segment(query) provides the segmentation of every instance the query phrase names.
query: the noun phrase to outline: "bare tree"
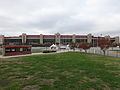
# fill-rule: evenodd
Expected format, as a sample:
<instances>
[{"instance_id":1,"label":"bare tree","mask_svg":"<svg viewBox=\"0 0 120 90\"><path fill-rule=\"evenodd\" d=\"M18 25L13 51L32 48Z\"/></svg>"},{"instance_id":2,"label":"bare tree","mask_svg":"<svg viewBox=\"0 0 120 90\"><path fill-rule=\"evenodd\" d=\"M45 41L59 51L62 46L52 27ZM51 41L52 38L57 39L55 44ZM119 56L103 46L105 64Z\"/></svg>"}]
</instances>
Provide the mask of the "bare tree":
<instances>
[{"instance_id":1,"label":"bare tree","mask_svg":"<svg viewBox=\"0 0 120 90\"><path fill-rule=\"evenodd\" d=\"M79 48L80 48L84 49L87 54L87 50L90 49L91 45L90 43L85 42L81 42L79 46Z\"/></svg>"},{"instance_id":2,"label":"bare tree","mask_svg":"<svg viewBox=\"0 0 120 90\"><path fill-rule=\"evenodd\" d=\"M45 43L44 45L47 51L47 47L50 47L51 44L49 43Z\"/></svg>"},{"instance_id":3,"label":"bare tree","mask_svg":"<svg viewBox=\"0 0 120 90\"><path fill-rule=\"evenodd\" d=\"M120 47L120 43L119 43L116 45Z\"/></svg>"},{"instance_id":4,"label":"bare tree","mask_svg":"<svg viewBox=\"0 0 120 90\"><path fill-rule=\"evenodd\" d=\"M106 50L110 47L111 43L110 40L102 37L103 38L99 38L98 41L98 46L100 47L104 54L105 56Z\"/></svg>"},{"instance_id":5,"label":"bare tree","mask_svg":"<svg viewBox=\"0 0 120 90\"><path fill-rule=\"evenodd\" d=\"M76 45L76 43L72 42L70 42L69 45L72 50L73 48L73 51L75 51Z\"/></svg>"},{"instance_id":6,"label":"bare tree","mask_svg":"<svg viewBox=\"0 0 120 90\"><path fill-rule=\"evenodd\" d=\"M114 42L110 45L112 48L113 51L113 47L119 46L116 44L118 43L114 43Z\"/></svg>"}]
</instances>

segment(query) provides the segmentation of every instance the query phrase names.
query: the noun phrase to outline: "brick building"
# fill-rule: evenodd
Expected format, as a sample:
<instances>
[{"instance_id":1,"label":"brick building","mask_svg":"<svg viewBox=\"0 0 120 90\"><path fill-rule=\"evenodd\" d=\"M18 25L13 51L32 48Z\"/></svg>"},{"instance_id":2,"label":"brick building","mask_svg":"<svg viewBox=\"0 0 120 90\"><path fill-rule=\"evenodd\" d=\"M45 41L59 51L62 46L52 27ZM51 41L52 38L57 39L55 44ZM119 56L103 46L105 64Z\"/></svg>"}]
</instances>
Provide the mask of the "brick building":
<instances>
[{"instance_id":1,"label":"brick building","mask_svg":"<svg viewBox=\"0 0 120 90\"><path fill-rule=\"evenodd\" d=\"M12 36L11 37L7 37L3 35L0 35L0 44L3 45L3 44L6 45L11 45L26 44L31 45L38 44L36 45L41 44L47 44L45 43L49 44L53 44L58 43L62 45L65 45L71 42L79 43L82 42L87 42L92 44L92 46L97 46L97 42L98 38L99 38L101 37L96 37L90 34L86 35L74 35L76 34L70 35L62 35L59 33L57 33L53 35L42 35L44 34L36 35L28 35L25 33L24 33L21 35L16 37ZM117 37L119 36L115 37L106 36L104 37L110 39L111 42L119 43L119 37Z\"/></svg>"}]
</instances>

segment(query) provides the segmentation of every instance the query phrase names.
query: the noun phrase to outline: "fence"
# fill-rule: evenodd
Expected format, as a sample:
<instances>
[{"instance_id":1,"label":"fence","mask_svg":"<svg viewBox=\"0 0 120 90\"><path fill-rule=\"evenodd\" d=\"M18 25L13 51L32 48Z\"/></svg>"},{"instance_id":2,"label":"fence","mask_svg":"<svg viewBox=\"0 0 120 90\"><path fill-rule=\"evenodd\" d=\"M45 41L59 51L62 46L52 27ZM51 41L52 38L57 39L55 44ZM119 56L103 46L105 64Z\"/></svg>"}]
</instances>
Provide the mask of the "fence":
<instances>
[{"instance_id":1,"label":"fence","mask_svg":"<svg viewBox=\"0 0 120 90\"><path fill-rule=\"evenodd\" d=\"M118 48L108 48L110 49L106 50L105 55L108 56L120 57L120 49ZM88 50L88 53L92 53L97 54L104 55L103 51L101 50L99 49L101 48L92 48Z\"/></svg>"},{"instance_id":2,"label":"fence","mask_svg":"<svg viewBox=\"0 0 120 90\"><path fill-rule=\"evenodd\" d=\"M106 50L105 55L107 56L120 57L120 49L118 48L108 48L110 49ZM97 54L104 55L104 54L102 50L99 50L101 49L97 47L94 47L90 48L88 51L87 49L87 53L92 53ZM78 49L76 49L75 52L84 52L86 51L82 50L81 51ZM68 51L72 51L74 50L70 50Z\"/></svg>"}]
</instances>

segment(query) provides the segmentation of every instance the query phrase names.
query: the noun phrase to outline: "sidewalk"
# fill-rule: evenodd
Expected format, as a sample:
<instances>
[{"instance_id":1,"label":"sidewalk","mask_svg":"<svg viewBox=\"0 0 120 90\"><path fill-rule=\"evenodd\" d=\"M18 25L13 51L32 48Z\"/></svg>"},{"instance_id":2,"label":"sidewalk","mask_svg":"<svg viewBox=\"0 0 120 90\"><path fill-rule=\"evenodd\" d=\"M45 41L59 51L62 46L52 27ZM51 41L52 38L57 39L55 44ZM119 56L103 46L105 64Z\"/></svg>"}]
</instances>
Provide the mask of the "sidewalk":
<instances>
[{"instance_id":1,"label":"sidewalk","mask_svg":"<svg viewBox=\"0 0 120 90\"><path fill-rule=\"evenodd\" d=\"M53 54L60 53L67 52L69 51L61 50L63 51L59 51L52 53L35 53L23 55L19 55L11 56L0 56L0 60L2 58L9 58L18 57L27 56L40 55L44 55Z\"/></svg>"}]
</instances>

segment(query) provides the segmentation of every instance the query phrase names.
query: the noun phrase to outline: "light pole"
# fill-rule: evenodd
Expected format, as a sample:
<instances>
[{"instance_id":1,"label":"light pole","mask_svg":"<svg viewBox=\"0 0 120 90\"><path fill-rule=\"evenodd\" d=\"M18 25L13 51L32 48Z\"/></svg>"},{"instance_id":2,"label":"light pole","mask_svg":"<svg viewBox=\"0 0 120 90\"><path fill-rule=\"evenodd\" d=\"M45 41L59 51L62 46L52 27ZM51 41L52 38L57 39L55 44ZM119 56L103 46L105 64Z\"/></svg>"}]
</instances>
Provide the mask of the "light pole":
<instances>
[{"instance_id":1,"label":"light pole","mask_svg":"<svg viewBox=\"0 0 120 90\"><path fill-rule=\"evenodd\" d=\"M118 55L120 47L118 46L116 47L118 48L116 56L118 57L119 53Z\"/></svg>"},{"instance_id":2,"label":"light pole","mask_svg":"<svg viewBox=\"0 0 120 90\"><path fill-rule=\"evenodd\" d=\"M99 52L98 47L99 46L98 43L99 38L102 38L102 34L101 33L99 37L98 35L97 42L97 50L99 54L100 52L101 54L101 51Z\"/></svg>"},{"instance_id":3,"label":"light pole","mask_svg":"<svg viewBox=\"0 0 120 90\"><path fill-rule=\"evenodd\" d=\"M97 38L97 46L98 48L98 43L99 35ZM100 37L102 37L102 34L100 34Z\"/></svg>"}]
</instances>

